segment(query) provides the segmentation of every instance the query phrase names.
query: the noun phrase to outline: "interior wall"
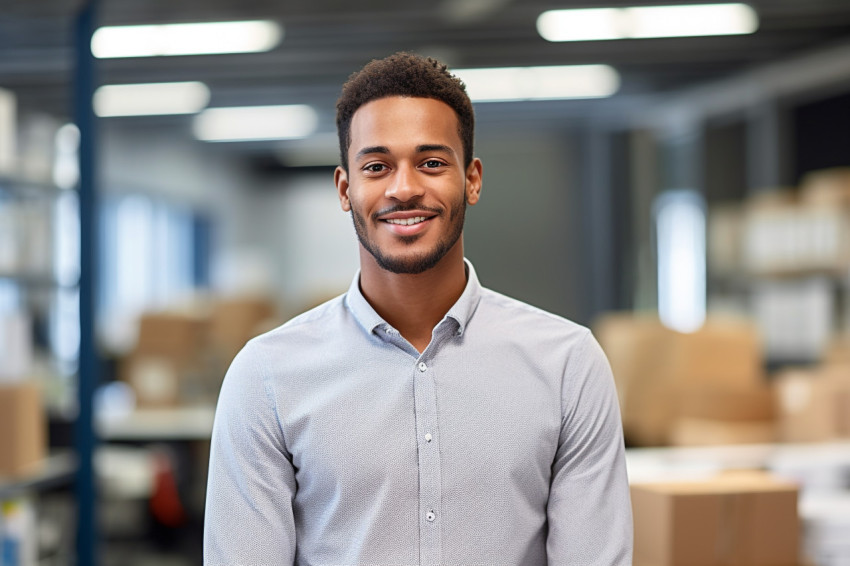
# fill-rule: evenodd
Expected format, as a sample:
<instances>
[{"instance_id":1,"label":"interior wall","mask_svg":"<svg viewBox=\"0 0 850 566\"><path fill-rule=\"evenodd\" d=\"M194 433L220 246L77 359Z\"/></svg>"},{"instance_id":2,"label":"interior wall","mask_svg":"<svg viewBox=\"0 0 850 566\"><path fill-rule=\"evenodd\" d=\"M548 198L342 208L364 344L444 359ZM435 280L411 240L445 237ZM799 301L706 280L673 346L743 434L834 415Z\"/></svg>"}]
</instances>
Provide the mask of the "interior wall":
<instances>
[{"instance_id":1,"label":"interior wall","mask_svg":"<svg viewBox=\"0 0 850 566\"><path fill-rule=\"evenodd\" d=\"M120 121L100 120L98 125L99 173L99 189L104 194L134 193L147 194L208 213L216 221L215 244L218 248L229 249L251 241L251 222L248 216L239 212L243 205L241 195L245 182L244 173L237 158L219 146L199 143L188 135L189 127L167 126L142 118L138 120Z\"/></svg>"},{"instance_id":2,"label":"interior wall","mask_svg":"<svg viewBox=\"0 0 850 566\"><path fill-rule=\"evenodd\" d=\"M579 209L575 170L577 166L574 147L569 136L556 131L538 132L521 132L503 130L479 132L476 141L476 153L482 160L484 168L481 202L468 210L465 234L465 253L474 265L483 285L557 314L571 318L580 318L580 284L585 274L581 273L579 255L582 247Z\"/></svg>"},{"instance_id":3,"label":"interior wall","mask_svg":"<svg viewBox=\"0 0 850 566\"><path fill-rule=\"evenodd\" d=\"M181 134L163 128L105 123L101 130L101 167L103 191L142 191L207 210L217 220L215 250L220 261L214 261L229 277L264 281L290 315L345 290L359 264L356 239L349 214L341 212L333 184L331 171L258 180L225 146L201 144ZM468 209L465 236L466 254L473 262L484 285L563 316L581 319L580 291L583 279L578 259L582 249L581 229L573 143L568 136L557 132L506 131L479 132L476 153L484 162L484 187L480 204ZM260 274L256 273L257 264L265 264Z\"/></svg>"},{"instance_id":4,"label":"interior wall","mask_svg":"<svg viewBox=\"0 0 850 566\"><path fill-rule=\"evenodd\" d=\"M293 315L347 290L359 265L358 247L350 215L342 211L333 182L332 168L325 173L315 173L299 176L288 176L279 180L268 180L253 190L243 192L239 214L248 215L255 229L253 244L264 253L269 262L276 293L286 314Z\"/></svg>"}]
</instances>

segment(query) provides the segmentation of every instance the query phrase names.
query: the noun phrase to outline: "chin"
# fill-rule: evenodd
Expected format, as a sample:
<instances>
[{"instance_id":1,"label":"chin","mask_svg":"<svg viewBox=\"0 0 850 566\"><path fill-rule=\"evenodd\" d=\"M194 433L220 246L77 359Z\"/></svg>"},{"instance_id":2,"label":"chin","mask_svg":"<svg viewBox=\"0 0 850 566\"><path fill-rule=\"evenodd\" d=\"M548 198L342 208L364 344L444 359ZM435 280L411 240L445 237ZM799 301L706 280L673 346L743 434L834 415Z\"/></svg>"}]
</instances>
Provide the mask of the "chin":
<instances>
[{"instance_id":1,"label":"chin","mask_svg":"<svg viewBox=\"0 0 850 566\"><path fill-rule=\"evenodd\" d=\"M421 254L422 255L388 256L381 255L377 256L373 256L380 267L385 270L397 274L409 274L413 275L423 273L435 267L443 257L435 257L432 253L431 255Z\"/></svg>"}]
</instances>

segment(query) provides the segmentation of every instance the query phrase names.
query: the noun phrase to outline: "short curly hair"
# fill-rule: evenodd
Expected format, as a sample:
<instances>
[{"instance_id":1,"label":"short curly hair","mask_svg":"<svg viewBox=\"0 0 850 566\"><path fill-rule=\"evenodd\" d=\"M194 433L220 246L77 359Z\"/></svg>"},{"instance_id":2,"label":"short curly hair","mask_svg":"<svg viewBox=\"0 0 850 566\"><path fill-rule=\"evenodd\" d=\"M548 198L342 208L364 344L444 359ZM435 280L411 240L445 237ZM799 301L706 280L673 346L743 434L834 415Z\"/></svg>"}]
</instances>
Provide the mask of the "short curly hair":
<instances>
[{"instance_id":1,"label":"short curly hair","mask_svg":"<svg viewBox=\"0 0 850 566\"><path fill-rule=\"evenodd\" d=\"M463 82L448 71L448 66L435 59L405 52L399 52L383 59L372 61L360 70L352 74L343 86L337 105L336 121L340 148L340 157L342 168L348 171L348 152L351 142L351 121L356 110L370 101L391 96L400 96L436 99L445 103L457 113L460 137L462 142L464 166L468 167L473 158L474 112Z\"/></svg>"}]
</instances>

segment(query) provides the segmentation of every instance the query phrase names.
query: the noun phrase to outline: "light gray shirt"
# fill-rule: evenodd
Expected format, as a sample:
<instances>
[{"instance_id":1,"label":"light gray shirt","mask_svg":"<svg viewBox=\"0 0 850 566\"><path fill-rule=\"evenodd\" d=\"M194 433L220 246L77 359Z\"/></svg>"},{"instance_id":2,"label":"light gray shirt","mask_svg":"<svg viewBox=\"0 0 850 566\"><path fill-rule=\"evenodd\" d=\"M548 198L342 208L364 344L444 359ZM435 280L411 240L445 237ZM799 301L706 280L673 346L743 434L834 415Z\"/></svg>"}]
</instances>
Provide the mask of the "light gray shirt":
<instances>
[{"instance_id":1,"label":"light gray shirt","mask_svg":"<svg viewBox=\"0 0 850 566\"><path fill-rule=\"evenodd\" d=\"M215 417L206 506L204 560L206 566L365 565L523 565L621 566L631 564L632 520L619 411L610 367L588 329L482 287L468 261L468 282L463 294L433 331L431 342L421 354L375 312L360 292L358 274L348 292L249 342L233 361L224 381Z\"/></svg>"}]
</instances>

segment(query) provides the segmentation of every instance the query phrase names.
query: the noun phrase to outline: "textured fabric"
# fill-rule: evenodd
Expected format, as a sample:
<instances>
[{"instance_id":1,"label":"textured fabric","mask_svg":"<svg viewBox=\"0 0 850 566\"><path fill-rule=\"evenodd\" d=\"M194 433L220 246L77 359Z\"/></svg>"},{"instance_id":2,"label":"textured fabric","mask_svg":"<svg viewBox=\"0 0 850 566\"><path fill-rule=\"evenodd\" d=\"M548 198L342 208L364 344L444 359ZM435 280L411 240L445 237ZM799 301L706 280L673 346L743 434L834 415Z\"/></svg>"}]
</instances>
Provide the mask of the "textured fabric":
<instances>
[{"instance_id":1,"label":"textured fabric","mask_svg":"<svg viewBox=\"0 0 850 566\"><path fill-rule=\"evenodd\" d=\"M359 290L358 276L348 292L249 342L232 363L224 381L215 418L207 498L204 551L206 565L382 565L543 565L610 566L631 564L632 522L619 413L611 371L599 346L586 328L481 287L468 262L468 282L462 296L433 331L431 343L421 355L371 308Z\"/></svg>"}]
</instances>

